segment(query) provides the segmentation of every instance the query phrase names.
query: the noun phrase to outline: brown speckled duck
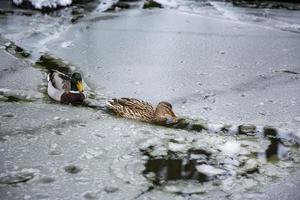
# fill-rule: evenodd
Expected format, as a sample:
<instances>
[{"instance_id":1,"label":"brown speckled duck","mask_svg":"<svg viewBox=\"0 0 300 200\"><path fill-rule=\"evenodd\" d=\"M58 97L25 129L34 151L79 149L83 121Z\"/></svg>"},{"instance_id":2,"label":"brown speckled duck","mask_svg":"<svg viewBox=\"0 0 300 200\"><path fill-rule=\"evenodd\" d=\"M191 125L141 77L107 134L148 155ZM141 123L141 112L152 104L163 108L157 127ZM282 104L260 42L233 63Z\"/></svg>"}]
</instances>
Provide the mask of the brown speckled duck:
<instances>
[{"instance_id":1,"label":"brown speckled duck","mask_svg":"<svg viewBox=\"0 0 300 200\"><path fill-rule=\"evenodd\" d=\"M170 103L163 101L158 104L155 110L152 105L147 102L133 98L121 98L119 99L113 99L107 102L107 108L117 115L126 118L133 119L145 122L153 123L163 125L170 125L174 124L178 122L178 118L177 118L172 110L172 106Z\"/></svg>"},{"instance_id":2,"label":"brown speckled duck","mask_svg":"<svg viewBox=\"0 0 300 200\"><path fill-rule=\"evenodd\" d=\"M71 78L67 75L57 71L51 71L48 75L48 87L47 91L49 96L54 100L63 103L63 104L67 104L71 103L73 105L78 105L82 104L84 99L85 99L85 95L83 93L83 89L84 89L82 81L82 78L80 74L76 72L72 74Z\"/></svg>"}]
</instances>

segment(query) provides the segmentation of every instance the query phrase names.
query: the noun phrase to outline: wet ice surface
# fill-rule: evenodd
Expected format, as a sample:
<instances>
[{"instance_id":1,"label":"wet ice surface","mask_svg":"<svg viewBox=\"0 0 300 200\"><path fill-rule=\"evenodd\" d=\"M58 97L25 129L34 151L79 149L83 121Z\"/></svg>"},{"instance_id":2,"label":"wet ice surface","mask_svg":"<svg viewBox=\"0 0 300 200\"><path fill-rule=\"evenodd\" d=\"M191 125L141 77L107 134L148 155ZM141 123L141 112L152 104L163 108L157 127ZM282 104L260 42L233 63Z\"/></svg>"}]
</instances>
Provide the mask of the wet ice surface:
<instances>
[{"instance_id":1,"label":"wet ice surface","mask_svg":"<svg viewBox=\"0 0 300 200\"><path fill-rule=\"evenodd\" d=\"M283 198L298 199L297 187L299 183L299 146L296 142L299 138L299 57L299 34L265 28L260 25L249 25L234 21L188 14L171 10L158 10L148 11L132 10L118 13L90 14L71 27L68 14L63 19L52 16L27 17L23 16L1 16L0 23L6 24L1 31L2 35L32 52L28 58L20 58L1 44L0 101L0 194L3 199L198 199L267 199L278 190L282 194L294 194ZM54 65L41 61L41 55L55 55L71 65L59 69L82 71L85 80L97 95L93 100L98 101L108 98L121 96L138 97L155 103L161 100L170 101L178 115L196 119L205 117L210 123L207 131L200 132L161 127L118 118L96 109L60 105L52 102L45 95L45 73ZM227 133L220 133L221 122L233 124ZM264 132L259 126L274 125L280 132L274 133L271 128ZM247 125L240 128L241 135L232 134L240 131L236 127L242 123L252 123L257 126ZM20 26L29 26L20 32L11 26L16 23ZM283 192L276 188L286 188Z\"/></svg>"},{"instance_id":2,"label":"wet ice surface","mask_svg":"<svg viewBox=\"0 0 300 200\"><path fill-rule=\"evenodd\" d=\"M149 197L169 199L179 196L191 195L195 198L209 198L233 196L243 193L261 196L258 192L260 187L281 177L285 177L299 165L299 148L292 142L281 142L285 150L281 150L277 147L277 151L284 151L284 155L278 159L267 160L262 157L265 152L266 158L273 156L269 152L279 144L266 138L243 136L234 136L192 132L152 126L142 123L115 118L104 113L83 107L75 107L52 104L48 105L37 103L1 103L1 132L6 134L2 135L0 147L1 155L1 165L0 186L3 199L22 199L26 197L35 199L44 198L70 199L85 198L105 199L109 198L118 199L132 199L137 197L141 199ZM232 150L228 151L228 146L237 146ZM29 118L36 119L32 123ZM10 116L3 114L10 112Z\"/></svg>"},{"instance_id":3,"label":"wet ice surface","mask_svg":"<svg viewBox=\"0 0 300 200\"><path fill-rule=\"evenodd\" d=\"M134 162L139 162L138 157L133 157L135 143L130 139L138 133L133 133L125 135L123 132L129 128L129 124L124 124L124 126L115 119L104 116L100 113L84 108L73 108L68 106L54 105L48 105L48 110L45 110L45 105L37 103L31 104L19 105L4 103L5 108L1 107L1 111L6 112L14 107L13 117L5 118L2 122L2 130L7 128L9 133L3 137L4 142L1 143L2 159L1 165L2 172L19 171L30 168L38 170L32 179L26 181L26 185L19 185L20 187L10 187L6 185L1 185L2 197L9 199L13 197L16 199L23 199L24 195L37 199L42 197L49 198L67 199L74 198L80 198L87 192L91 191L98 192L103 199L109 194L114 193L118 190L123 190L123 197L125 191L139 191L138 189L142 183L139 179L144 179L136 174L136 178L132 176L121 178L127 174L122 172L124 166L118 167L120 161L127 158L127 160L132 157L130 164ZM19 121L21 127L14 127L15 121ZM29 116L35 119L34 123L28 122ZM2 175L1 182L5 182L7 175ZM128 179L132 184L124 183ZM136 192L132 192L128 195L135 195ZM45 113L38 112L43 109ZM138 130L130 128L133 132ZM115 126L114 131L111 126ZM66 191L61 194L61 190ZM115 194L116 197L121 194ZM138 167L142 168L142 164ZM52 188L49 192L49 187Z\"/></svg>"},{"instance_id":4,"label":"wet ice surface","mask_svg":"<svg viewBox=\"0 0 300 200\"><path fill-rule=\"evenodd\" d=\"M158 0L158 2L162 3L165 7L183 12L194 14L204 14L210 16L221 18L229 19L237 22L248 23L266 27L273 28L293 32L300 33L300 26L298 18L300 17L299 6L287 3L286 2L285 7L290 9L272 9L272 4L275 5L277 4L273 2L269 2L269 7L267 6L263 7L259 9L254 9L249 6L233 6L231 2L226 2L215 0L202 1L192 0ZM282 1L281 3L276 3L282 6Z\"/></svg>"},{"instance_id":5,"label":"wet ice surface","mask_svg":"<svg viewBox=\"0 0 300 200\"><path fill-rule=\"evenodd\" d=\"M175 105L175 109L178 113L194 118L204 117L216 121L239 123L271 124L279 126L284 123L289 123L288 126L299 127L293 120L298 115L294 111L299 105L299 94L297 90L299 83L299 74L285 73L284 68L298 73L299 41L299 35L287 32L266 29L259 26L247 25L229 21L180 13L173 11L160 11L156 10L143 13L133 12L129 15L103 20L80 23L58 39L48 44L48 48L56 55L60 55L85 69L84 73L96 87L96 91L108 97L125 96L142 98L154 103L163 100L169 101ZM55 45L70 39L72 37L72 46L64 48ZM176 23L172 22L176 19Z\"/></svg>"}]
</instances>

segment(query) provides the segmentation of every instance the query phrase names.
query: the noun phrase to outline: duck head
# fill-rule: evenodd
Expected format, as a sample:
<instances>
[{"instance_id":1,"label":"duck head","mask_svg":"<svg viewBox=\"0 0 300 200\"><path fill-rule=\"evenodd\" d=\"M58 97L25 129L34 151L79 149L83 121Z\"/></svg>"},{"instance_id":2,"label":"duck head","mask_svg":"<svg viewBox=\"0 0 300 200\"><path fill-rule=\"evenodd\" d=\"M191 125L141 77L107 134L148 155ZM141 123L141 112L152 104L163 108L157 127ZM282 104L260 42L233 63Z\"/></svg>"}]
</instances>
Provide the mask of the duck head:
<instances>
[{"instance_id":1,"label":"duck head","mask_svg":"<svg viewBox=\"0 0 300 200\"><path fill-rule=\"evenodd\" d=\"M172 105L170 103L163 101L157 105L154 115L155 120L154 118L155 123L157 123L163 125L171 125L177 123L177 119L173 111L172 110Z\"/></svg>"},{"instance_id":2,"label":"duck head","mask_svg":"<svg viewBox=\"0 0 300 200\"><path fill-rule=\"evenodd\" d=\"M71 79L71 89L72 91L76 91L83 92L84 90L84 86L83 86L81 74L77 72L76 72L72 74Z\"/></svg>"}]
</instances>

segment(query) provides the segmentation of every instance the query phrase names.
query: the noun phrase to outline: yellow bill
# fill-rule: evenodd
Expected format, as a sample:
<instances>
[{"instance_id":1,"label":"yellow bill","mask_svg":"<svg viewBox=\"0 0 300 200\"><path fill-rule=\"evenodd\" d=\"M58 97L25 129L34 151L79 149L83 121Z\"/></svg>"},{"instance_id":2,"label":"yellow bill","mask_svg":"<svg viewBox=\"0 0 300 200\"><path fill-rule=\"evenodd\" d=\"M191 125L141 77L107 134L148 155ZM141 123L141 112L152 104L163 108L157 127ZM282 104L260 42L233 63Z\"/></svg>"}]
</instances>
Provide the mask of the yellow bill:
<instances>
[{"instance_id":1,"label":"yellow bill","mask_svg":"<svg viewBox=\"0 0 300 200\"><path fill-rule=\"evenodd\" d=\"M84 91L84 87L82 81L78 81L80 82L77 82L76 86L79 92L83 92Z\"/></svg>"}]
</instances>

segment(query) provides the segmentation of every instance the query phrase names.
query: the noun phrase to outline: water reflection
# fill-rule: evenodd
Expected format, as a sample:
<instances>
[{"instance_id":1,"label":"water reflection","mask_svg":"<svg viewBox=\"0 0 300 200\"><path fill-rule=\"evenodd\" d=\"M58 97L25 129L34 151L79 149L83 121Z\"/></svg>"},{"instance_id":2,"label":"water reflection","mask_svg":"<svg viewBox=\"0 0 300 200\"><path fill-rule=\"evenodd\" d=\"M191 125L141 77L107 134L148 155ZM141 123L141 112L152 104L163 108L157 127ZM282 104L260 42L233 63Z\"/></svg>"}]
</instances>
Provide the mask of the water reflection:
<instances>
[{"instance_id":1,"label":"water reflection","mask_svg":"<svg viewBox=\"0 0 300 200\"><path fill-rule=\"evenodd\" d=\"M279 133L278 132L275 128L271 128L267 127L268 128L264 128L264 135L270 142L270 144L265 151L266 152L259 152L257 155L258 159L262 160L266 162L270 162L275 163L281 161L279 160L284 160L289 158L289 151L287 147L284 144L283 138L279 137Z\"/></svg>"},{"instance_id":2,"label":"water reflection","mask_svg":"<svg viewBox=\"0 0 300 200\"><path fill-rule=\"evenodd\" d=\"M169 151L167 156L164 158L150 158L145 165L145 169L142 173L151 180L156 185L161 185L166 182L170 180L196 180L200 182L204 182L209 180L206 175L197 171L196 166L203 163L206 163L209 158L210 154L203 150L189 150L187 157L181 158L176 158L176 155L172 152ZM154 177L149 178L150 173L154 173ZM150 156L145 153L145 155Z\"/></svg>"},{"instance_id":3,"label":"water reflection","mask_svg":"<svg viewBox=\"0 0 300 200\"><path fill-rule=\"evenodd\" d=\"M215 170L226 170L228 166L228 162L232 165L240 169L243 170L247 170L244 172L248 174L253 173L259 173L258 166L254 163L259 163L257 160L249 163L245 166L237 161L234 163L229 161L232 159L225 156L221 153L217 157L218 159L216 163L216 155L209 152L203 149L191 149L184 155L180 152L174 152L169 150L166 154L154 156L150 153L156 150L154 146L149 146L146 150L142 150L143 154L149 158L145 164L145 169L143 172L144 176L154 184L159 186L165 184L169 181L182 180L195 180L201 183L221 178ZM246 137L250 140L260 141L258 140L268 140L267 146L262 146L261 149L265 151L258 150L255 154L258 160L259 160L263 163L279 164L277 163L281 161L293 161L293 148L298 146L297 142L286 133L284 133L272 127L264 127L264 129L258 131L256 135ZM199 166L209 166L203 171L199 170ZM209 174L210 172L214 172L212 177ZM238 157L241 155L235 155ZM216 169L215 166L219 166ZM251 159L249 158L245 160Z\"/></svg>"}]
</instances>

